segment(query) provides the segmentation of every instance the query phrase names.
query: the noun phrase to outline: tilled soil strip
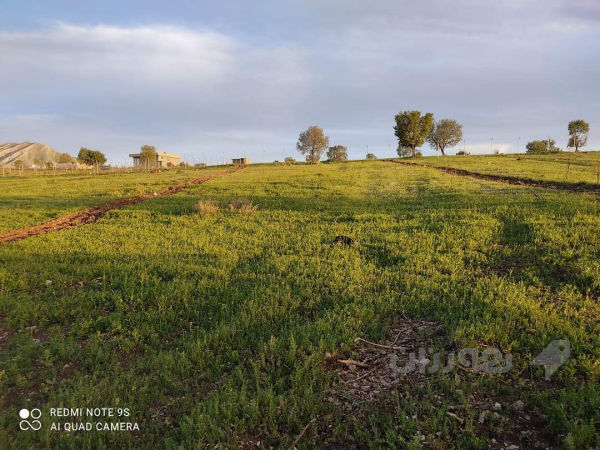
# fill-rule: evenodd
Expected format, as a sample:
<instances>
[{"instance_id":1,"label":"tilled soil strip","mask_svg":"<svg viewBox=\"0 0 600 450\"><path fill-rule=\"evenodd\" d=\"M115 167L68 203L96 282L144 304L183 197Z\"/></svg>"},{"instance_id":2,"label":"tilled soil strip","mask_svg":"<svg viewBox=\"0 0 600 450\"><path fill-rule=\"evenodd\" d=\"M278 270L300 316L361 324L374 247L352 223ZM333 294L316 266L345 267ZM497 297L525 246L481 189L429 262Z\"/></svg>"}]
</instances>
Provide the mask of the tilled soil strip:
<instances>
[{"instance_id":1,"label":"tilled soil strip","mask_svg":"<svg viewBox=\"0 0 600 450\"><path fill-rule=\"evenodd\" d=\"M453 175L466 176L489 181L495 181L504 182L509 184L531 186L557 190L565 190L575 192L583 192L596 194L600 194L600 186L596 186L586 183L564 183L556 181L544 181L527 178L508 176L487 174L449 167L433 166L404 161L400 161L388 159L386 161L409 166L414 166L439 170Z\"/></svg>"},{"instance_id":2,"label":"tilled soil strip","mask_svg":"<svg viewBox=\"0 0 600 450\"><path fill-rule=\"evenodd\" d=\"M0 235L0 244L14 241L74 227L93 223L103 216L107 211L121 208L154 198L168 196L172 195L192 186L204 183L212 179L238 171L246 166L241 165L234 168L203 177L195 179L163 189L154 193L117 200L91 208L79 211L33 226L10 231Z\"/></svg>"}]
</instances>

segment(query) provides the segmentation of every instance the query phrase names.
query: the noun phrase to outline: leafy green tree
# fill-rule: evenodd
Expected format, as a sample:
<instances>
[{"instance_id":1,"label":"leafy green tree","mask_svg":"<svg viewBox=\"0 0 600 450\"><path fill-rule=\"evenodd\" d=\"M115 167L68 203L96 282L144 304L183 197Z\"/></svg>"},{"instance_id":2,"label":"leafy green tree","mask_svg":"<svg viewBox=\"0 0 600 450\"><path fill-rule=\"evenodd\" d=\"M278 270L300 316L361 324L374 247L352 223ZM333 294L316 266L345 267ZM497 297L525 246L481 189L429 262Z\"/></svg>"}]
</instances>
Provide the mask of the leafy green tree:
<instances>
[{"instance_id":1,"label":"leafy green tree","mask_svg":"<svg viewBox=\"0 0 600 450\"><path fill-rule=\"evenodd\" d=\"M440 152L444 157L446 148L456 146L462 139L462 126L457 121L450 119L443 119L435 123L428 138L430 145Z\"/></svg>"},{"instance_id":2,"label":"leafy green tree","mask_svg":"<svg viewBox=\"0 0 600 450\"><path fill-rule=\"evenodd\" d=\"M530 154L535 154L554 153L559 152L562 150L555 146L555 141L551 139L545 140L537 140L529 142L526 146L526 152Z\"/></svg>"},{"instance_id":3,"label":"leafy green tree","mask_svg":"<svg viewBox=\"0 0 600 450\"><path fill-rule=\"evenodd\" d=\"M579 149L587 144L587 135L589 131L589 124L583 120L580 119L571 121L568 126L568 131L570 136L568 144L568 147L575 148L576 153Z\"/></svg>"},{"instance_id":4,"label":"leafy green tree","mask_svg":"<svg viewBox=\"0 0 600 450\"><path fill-rule=\"evenodd\" d=\"M294 164L296 162L294 158L292 157L286 157L284 160L285 163L288 164Z\"/></svg>"},{"instance_id":5,"label":"leafy green tree","mask_svg":"<svg viewBox=\"0 0 600 450\"><path fill-rule=\"evenodd\" d=\"M103 165L107 160L105 156L102 152L98 151L94 151L93 154L93 156L95 160L98 165Z\"/></svg>"},{"instance_id":6,"label":"leafy green tree","mask_svg":"<svg viewBox=\"0 0 600 450\"><path fill-rule=\"evenodd\" d=\"M140 162L143 167L147 168L156 166L156 162L157 152L156 147L149 145L144 145L141 147L140 158Z\"/></svg>"},{"instance_id":7,"label":"leafy green tree","mask_svg":"<svg viewBox=\"0 0 600 450\"><path fill-rule=\"evenodd\" d=\"M70 155L67 153L61 153L58 158L58 163L69 163L74 162L74 158Z\"/></svg>"},{"instance_id":8,"label":"leafy green tree","mask_svg":"<svg viewBox=\"0 0 600 450\"><path fill-rule=\"evenodd\" d=\"M366 158L368 160L372 160L377 159L376 155L372 153L367 153Z\"/></svg>"},{"instance_id":9,"label":"leafy green tree","mask_svg":"<svg viewBox=\"0 0 600 450\"><path fill-rule=\"evenodd\" d=\"M347 148L341 145L336 145L328 148L327 155L328 160L334 162L345 161L348 159Z\"/></svg>"},{"instance_id":10,"label":"leafy green tree","mask_svg":"<svg viewBox=\"0 0 600 450\"><path fill-rule=\"evenodd\" d=\"M88 149L84 147L82 147L79 152L77 158L81 163L93 166L96 165L103 165L106 161L106 157L102 152Z\"/></svg>"},{"instance_id":11,"label":"leafy green tree","mask_svg":"<svg viewBox=\"0 0 600 450\"><path fill-rule=\"evenodd\" d=\"M19 170L24 168L24 162L21 160L16 160L17 161L14 161L13 165L16 169L20 169Z\"/></svg>"},{"instance_id":12,"label":"leafy green tree","mask_svg":"<svg viewBox=\"0 0 600 450\"><path fill-rule=\"evenodd\" d=\"M54 168L54 162L49 161L45 163L45 168L50 170Z\"/></svg>"},{"instance_id":13,"label":"leafy green tree","mask_svg":"<svg viewBox=\"0 0 600 450\"><path fill-rule=\"evenodd\" d=\"M80 149L77 157L78 161L84 164L92 164L91 162L92 158L91 154L92 150L90 150L84 147L80 148Z\"/></svg>"},{"instance_id":14,"label":"leafy green tree","mask_svg":"<svg viewBox=\"0 0 600 450\"><path fill-rule=\"evenodd\" d=\"M395 116L395 134L398 139L399 149L399 155L403 156L400 152L400 148L410 148L412 157L417 156L417 148L423 144L430 134L433 127L434 119L432 113L427 113L421 117L420 111L405 111L401 112Z\"/></svg>"},{"instance_id":15,"label":"leafy green tree","mask_svg":"<svg viewBox=\"0 0 600 450\"><path fill-rule=\"evenodd\" d=\"M297 145L297 150L301 153L306 156L306 161L310 163L319 163L323 153L329 144L329 137L324 134L323 129L315 125L316 126L311 126L304 132L300 133Z\"/></svg>"}]
</instances>

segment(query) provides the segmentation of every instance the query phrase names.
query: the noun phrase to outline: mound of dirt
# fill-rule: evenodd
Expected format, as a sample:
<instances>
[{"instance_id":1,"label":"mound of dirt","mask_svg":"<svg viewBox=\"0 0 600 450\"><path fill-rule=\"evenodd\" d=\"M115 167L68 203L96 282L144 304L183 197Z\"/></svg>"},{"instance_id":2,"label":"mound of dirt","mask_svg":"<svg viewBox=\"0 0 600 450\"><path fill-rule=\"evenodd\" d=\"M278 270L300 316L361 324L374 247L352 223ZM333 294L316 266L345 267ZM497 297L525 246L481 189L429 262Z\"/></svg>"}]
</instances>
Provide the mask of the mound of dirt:
<instances>
[{"instance_id":1,"label":"mound of dirt","mask_svg":"<svg viewBox=\"0 0 600 450\"><path fill-rule=\"evenodd\" d=\"M57 163L60 155L56 150L44 144L28 142L22 143L8 143L0 144L0 166L8 167L13 166L16 161L22 161L25 167L42 167L48 162Z\"/></svg>"},{"instance_id":2,"label":"mound of dirt","mask_svg":"<svg viewBox=\"0 0 600 450\"><path fill-rule=\"evenodd\" d=\"M407 381L424 378L418 371L404 377L400 377L393 372L390 357L397 354L403 354L407 351L430 346L434 339L440 332L440 325L435 323L415 319L401 321L391 332L394 337L387 341L375 343L360 338L356 339L355 351L358 357L354 359L335 359L336 364L329 365L338 372L340 381L332 390L330 400L337 404L342 410L353 411L357 402L375 401L381 392L392 392ZM326 355L326 363L331 363L332 356ZM406 359L402 355L400 359Z\"/></svg>"}]
</instances>

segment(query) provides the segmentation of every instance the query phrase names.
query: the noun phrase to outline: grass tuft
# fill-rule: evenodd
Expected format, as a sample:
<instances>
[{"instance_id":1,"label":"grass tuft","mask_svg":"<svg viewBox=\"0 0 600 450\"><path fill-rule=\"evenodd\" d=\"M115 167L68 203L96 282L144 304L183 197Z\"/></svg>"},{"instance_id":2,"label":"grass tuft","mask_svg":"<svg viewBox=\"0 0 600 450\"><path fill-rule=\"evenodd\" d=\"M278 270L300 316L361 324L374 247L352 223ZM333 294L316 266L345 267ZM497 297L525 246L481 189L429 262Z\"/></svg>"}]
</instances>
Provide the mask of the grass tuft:
<instances>
[{"instance_id":1,"label":"grass tuft","mask_svg":"<svg viewBox=\"0 0 600 450\"><path fill-rule=\"evenodd\" d=\"M218 202L211 200L200 200L194 205L194 209L198 214L202 215L206 215L215 214L220 208Z\"/></svg>"},{"instance_id":2,"label":"grass tuft","mask_svg":"<svg viewBox=\"0 0 600 450\"><path fill-rule=\"evenodd\" d=\"M258 210L258 205L254 204L251 200L242 198L233 200L229 203L228 208L231 211L243 213L250 213Z\"/></svg>"}]
</instances>

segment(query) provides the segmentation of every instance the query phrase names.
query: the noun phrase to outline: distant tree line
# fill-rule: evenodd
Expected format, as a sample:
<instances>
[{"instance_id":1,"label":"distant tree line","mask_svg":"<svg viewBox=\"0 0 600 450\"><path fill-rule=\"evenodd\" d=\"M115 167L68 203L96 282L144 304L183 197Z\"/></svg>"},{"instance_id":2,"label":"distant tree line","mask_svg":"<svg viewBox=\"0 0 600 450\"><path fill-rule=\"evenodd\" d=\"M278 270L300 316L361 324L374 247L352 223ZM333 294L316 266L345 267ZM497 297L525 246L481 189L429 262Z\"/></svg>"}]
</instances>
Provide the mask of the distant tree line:
<instances>
[{"instance_id":1,"label":"distant tree line","mask_svg":"<svg viewBox=\"0 0 600 450\"><path fill-rule=\"evenodd\" d=\"M568 148L572 148L577 152L587 144L587 139L590 127L588 123L580 119L569 122L568 126L569 140L567 146ZM529 142L526 146L526 152L530 154L540 154L561 152L563 150L556 146L555 140L549 138L545 140L536 140Z\"/></svg>"},{"instance_id":2,"label":"distant tree line","mask_svg":"<svg viewBox=\"0 0 600 450\"><path fill-rule=\"evenodd\" d=\"M395 124L394 128L395 134L398 140L398 154L403 157L410 156L415 157L421 155L417 148L421 146L427 141L431 146L444 155L447 148L455 147L462 139L462 125L455 120L451 119L442 119L435 123L433 113L427 113L423 115L417 110L399 112L395 117Z\"/></svg>"},{"instance_id":3,"label":"distant tree line","mask_svg":"<svg viewBox=\"0 0 600 450\"><path fill-rule=\"evenodd\" d=\"M422 115L420 111L403 111L395 116L395 134L398 140L398 154L403 157L410 156L421 156L417 148L427 142L444 156L446 149L456 146L463 138L462 127L457 121L450 119L443 119L437 122L434 121L433 114L429 113ZM589 124L582 119L569 122L568 129L570 137L567 147L574 148L576 152L587 143L587 135L589 131ZM562 151L551 138L545 140L538 140L527 143L526 148L528 153L552 153ZM467 152L461 151L456 154L464 154Z\"/></svg>"},{"instance_id":4,"label":"distant tree line","mask_svg":"<svg viewBox=\"0 0 600 450\"><path fill-rule=\"evenodd\" d=\"M55 168L57 164L74 163L78 161L83 164L91 165L102 164L107 160L102 152L92 150L82 147L80 150L77 158L75 158L68 153L60 153L55 161L44 161L37 158L33 160L34 167L43 167L50 170ZM25 167L25 164L22 160L18 160L13 163L14 168L21 169Z\"/></svg>"},{"instance_id":5,"label":"distant tree line","mask_svg":"<svg viewBox=\"0 0 600 450\"><path fill-rule=\"evenodd\" d=\"M567 147L574 148L576 152L580 150L579 149L587 144L587 136L590 128L588 123L580 119L571 121L568 125L568 130L570 137Z\"/></svg>"},{"instance_id":6,"label":"distant tree line","mask_svg":"<svg viewBox=\"0 0 600 450\"><path fill-rule=\"evenodd\" d=\"M529 142L526 146L526 152L530 154L558 153L562 151L562 149L558 148L554 140L552 139L548 139L544 140L536 140Z\"/></svg>"},{"instance_id":7,"label":"distant tree line","mask_svg":"<svg viewBox=\"0 0 600 450\"><path fill-rule=\"evenodd\" d=\"M107 160L105 156L102 152L82 147L78 153L77 160L83 164L91 165L92 166L96 166L103 165Z\"/></svg>"},{"instance_id":8,"label":"distant tree line","mask_svg":"<svg viewBox=\"0 0 600 450\"><path fill-rule=\"evenodd\" d=\"M58 158L58 163L72 163L76 161L76 159L69 154L67 153L61 153Z\"/></svg>"},{"instance_id":9,"label":"distant tree line","mask_svg":"<svg viewBox=\"0 0 600 450\"><path fill-rule=\"evenodd\" d=\"M140 163L142 167L147 168L154 168L157 163L157 151L155 146L149 145L143 145L140 149Z\"/></svg>"},{"instance_id":10,"label":"distant tree line","mask_svg":"<svg viewBox=\"0 0 600 450\"><path fill-rule=\"evenodd\" d=\"M297 150L306 157L305 158L308 163L320 163L323 155L326 151L326 157L329 162L335 162L346 161L348 157L347 147L342 145L336 145L329 147L329 137L325 135L323 129L315 125L313 125L303 132L300 133L297 143ZM285 159L287 163L288 158Z\"/></svg>"},{"instance_id":11,"label":"distant tree line","mask_svg":"<svg viewBox=\"0 0 600 450\"><path fill-rule=\"evenodd\" d=\"M319 163L325 150L329 145L329 137L325 135L323 129L315 125L313 125L303 132L300 133L297 143L297 150L305 156L307 162L315 164Z\"/></svg>"},{"instance_id":12,"label":"distant tree line","mask_svg":"<svg viewBox=\"0 0 600 450\"><path fill-rule=\"evenodd\" d=\"M400 157L414 157L421 156L421 152L417 149L426 142L444 156L449 148L454 147L463 140L463 134L462 125L454 119L445 118L435 122L433 113L422 114L419 110L407 110L396 114L394 130L398 143L397 152ZM298 135L297 150L305 156L307 163L319 163L325 150L328 161L344 161L348 159L347 147L340 145L329 147L329 138L320 127L313 125ZM571 121L568 125L569 138L568 147L578 151L587 144L587 136L589 132L589 124L583 120L579 119ZM537 140L530 142L526 145L526 153L552 153L562 151L551 138L545 140ZM370 159L377 158L373 153L368 153L365 158ZM458 151L458 155L469 154L465 151ZM496 154L501 153L497 149Z\"/></svg>"},{"instance_id":13,"label":"distant tree line","mask_svg":"<svg viewBox=\"0 0 600 450\"><path fill-rule=\"evenodd\" d=\"M400 157L414 157L422 155L418 148L426 142L444 156L449 148L455 147L463 138L462 125L455 120L447 118L435 121L432 113L421 114L419 110L409 110L396 113L394 131L398 141L397 152ZM336 162L348 160L348 151L346 146L340 145L329 146L329 138L319 126L314 125L300 133L296 146L298 151L303 155L308 163L319 163L326 151L327 161ZM580 118L569 122L568 127L569 139L567 147L572 148L577 152L586 145L590 128L589 124ZM67 153L61 153L58 157L58 163L71 163L78 161L83 164L94 166L103 165L107 160L105 154L99 151L81 147L76 159ZM526 152L532 154L556 153L563 150L556 145L555 140L549 138L544 140L535 140L526 144ZM142 166L148 168L156 166L157 148L150 145L142 145L140 153L140 162ZM23 161L19 160L13 163L14 167L20 169L24 167ZM285 164L292 164L296 161L291 157L286 157ZM377 157L372 153L366 153L366 159L371 160ZM45 164L46 168L53 168L55 164L50 162ZM465 151L458 151L457 155L469 154Z\"/></svg>"},{"instance_id":14,"label":"distant tree line","mask_svg":"<svg viewBox=\"0 0 600 450\"><path fill-rule=\"evenodd\" d=\"M348 159L347 148L342 145L336 145L329 148L327 152L327 157L328 161L335 162L345 161Z\"/></svg>"}]
</instances>

